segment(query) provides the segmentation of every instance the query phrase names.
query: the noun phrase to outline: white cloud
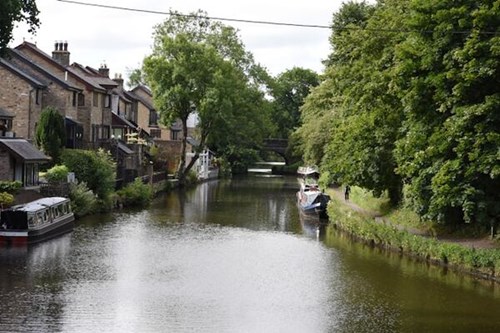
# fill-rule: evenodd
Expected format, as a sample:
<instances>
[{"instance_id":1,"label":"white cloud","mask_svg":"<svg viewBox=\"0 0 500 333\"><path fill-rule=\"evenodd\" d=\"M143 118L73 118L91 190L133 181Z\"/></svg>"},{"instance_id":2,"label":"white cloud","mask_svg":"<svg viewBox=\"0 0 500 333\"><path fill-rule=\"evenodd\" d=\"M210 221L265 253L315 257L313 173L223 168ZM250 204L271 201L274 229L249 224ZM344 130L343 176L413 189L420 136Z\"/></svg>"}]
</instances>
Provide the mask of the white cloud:
<instances>
[{"instance_id":1,"label":"white cloud","mask_svg":"<svg viewBox=\"0 0 500 333\"><path fill-rule=\"evenodd\" d=\"M151 50L153 26L163 21L165 17L161 15L115 10L71 4L55 0L37 0L37 5L41 12L39 17L42 23L35 37L30 35L23 24L14 31L14 39L10 46L16 46L24 40L36 43L39 48L50 54L56 40L68 40L71 61L98 68L105 61L112 74L119 73L126 75L126 70L139 67L142 60ZM290 0L286 1L254 0L229 1L225 0L172 0L167 2L150 0L80 0L89 3L99 3L104 5L145 9L165 12L172 9L186 14L202 8L212 17L322 25L329 25L333 14L341 6L341 0L326 1L322 0ZM329 53L329 29L302 28L229 22L223 22L239 29L241 38L247 49L253 53L256 61L267 67L273 76L295 66L309 68L319 72L323 69L321 62Z\"/></svg>"}]
</instances>

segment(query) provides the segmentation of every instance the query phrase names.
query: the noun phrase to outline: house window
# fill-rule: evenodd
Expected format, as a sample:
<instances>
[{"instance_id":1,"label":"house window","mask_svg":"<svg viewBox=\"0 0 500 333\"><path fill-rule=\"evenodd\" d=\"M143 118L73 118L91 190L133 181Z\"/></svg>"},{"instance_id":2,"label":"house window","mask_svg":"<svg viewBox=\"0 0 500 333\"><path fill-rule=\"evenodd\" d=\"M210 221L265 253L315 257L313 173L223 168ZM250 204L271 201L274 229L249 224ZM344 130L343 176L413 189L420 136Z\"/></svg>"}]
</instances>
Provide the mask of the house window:
<instances>
[{"instance_id":1,"label":"house window","mask_svg":"<svg viewBox=\"0 0 500 333\"><path fill-rule=\"evenodd\" d=\"M78 104L76 104L77 102L77 92L73 92L72 105L74 107Z\"/></svg>"},{"instance_id":2,"label":"house window","mask_svg":"<svg viewBox=\"0 0 500 333\"><path fill-rule=\"evenodd\" d=\"M171 140L179 140L180 138L180 131L175 130L171 130Z\"/></svg>"},{"instance_id":3,"label":"house window","mask_svg":"<svg viewBox=\"0 0 500 333\"><path fill-rule=\"evenodd\" d=\"M8 118L0 118L0 136L3 137L8 136L7 132L8 133L12 133L12 119Z\"/></svg>"},{"instance_id":4,"label":"house window","mask_svg":"<svg viewBox=\"0 0 500 333\"><path fill-rule=\"evenodd\" d=\"M99 105L99 94L97 92L93 92L93 105L94 107L98 107Z\"/></svg>"},{"instance_id":5,"label":"house window","mask_svg":"<svg viewBox=\"0 0 500 333\"><path fill-rule=\"evenodd\" d=\"M85 104L85 98L84 94L80 93L78 95L78 106L84 106Z\"/></svg>"},{"instance_id":6,"label":"house window","mask_svg":"<svg viewBox=\"0 0 500 333\"><path fill-rule=\"evenodd\" d=\"M35 101L36 105L39 105L40 103L40 89L36 89L35 97Z\"/></svg>"},{"instance_id":7,"label":"house window","mask_svg":"<svg viewBox=\"0 0 500 333\"><path fill-rule=\"evenodd\" d=\"M149 117L149 126L157 126L158 124L158 115L156 111L154 110L150 110Z\"/></svg>"},{"instance_id":8,"label":"house window","mask_svg":"<svg viewBox=\"0 0 500 333\"><path fill-rule=\"evenodd\" d=\"M150 132L150 136L154 138L161 138L161 129L151 129Z\"/></svg>"},{"instance_id":9,"label":"house window","mask_svg":"<svg viewBox=\"0 0 500 333\"><path fill-rule=\"evenodd\" d=\"M109 139L110 137L110 130L109 126L103 126L102 129L102 139Z\"/></svg>"},{"instance_id":10,"label":"house window","mask_svg":"<svg viewBox=\"0 0 500 333\"><path fill-rule=\"evenodd\" d=\"M27 163L26 162L24 172L25 170L24 177L24 186L33 186L38 185L38 164Z\"/></svg>"}]
</instances>

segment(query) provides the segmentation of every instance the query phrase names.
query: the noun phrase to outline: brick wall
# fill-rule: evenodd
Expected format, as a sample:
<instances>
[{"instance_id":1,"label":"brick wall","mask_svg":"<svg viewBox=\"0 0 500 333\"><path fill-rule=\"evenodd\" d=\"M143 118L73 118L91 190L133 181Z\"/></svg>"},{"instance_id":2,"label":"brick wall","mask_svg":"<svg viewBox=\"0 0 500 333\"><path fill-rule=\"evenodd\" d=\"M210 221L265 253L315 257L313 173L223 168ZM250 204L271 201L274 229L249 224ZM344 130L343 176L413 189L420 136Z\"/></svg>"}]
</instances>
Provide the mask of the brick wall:
<instances>
[{"instance_id":1,"label":"brick wall","mask_svg":"<svg viewBox=\"0 0 500 333\"><path fill-rule=\"evenodd\" d=\"M14 172L10 155L6 149L0 148L0 180L12 181L14 178Z\"/></svg>"},{"instance_id":2,"label":"brick wall","mask_svg":"<svg viewBox=\"0 0 500 333\"><path fill-rule=\"evenodd\" d=\"M40 117L43 95L41 89L39 92L39 104L36 103L36 89L29 83L23 79L2 67L0 67L0 91L2 92L0 96L0 106L14 116L13 121L13 130L17 137L21 137L29 139L33 138L35 126Z\"/></svg>"}]
</instances>

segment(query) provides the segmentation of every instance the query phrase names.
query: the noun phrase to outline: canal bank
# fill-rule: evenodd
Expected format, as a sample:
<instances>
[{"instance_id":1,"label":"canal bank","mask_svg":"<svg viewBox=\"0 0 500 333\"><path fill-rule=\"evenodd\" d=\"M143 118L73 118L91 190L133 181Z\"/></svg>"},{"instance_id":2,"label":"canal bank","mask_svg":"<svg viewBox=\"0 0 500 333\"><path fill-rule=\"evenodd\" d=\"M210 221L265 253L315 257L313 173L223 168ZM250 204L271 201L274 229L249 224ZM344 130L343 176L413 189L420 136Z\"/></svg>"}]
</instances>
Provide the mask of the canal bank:
<instances>
[{"instance_id":1,"label":"canal bank","mask_svg":"<svg viewBox=\"0 0 500 333\"><path fill-rule=\"evenodd\" d=\"M419 230L394 224L376 212L366 210L344 199L339 189L333 188L328 190L332 198L328 211L331 224L342 231L347 233L359 241L390 251L404 254L435 265L445 266L456 271L474 276L482 279L494 281L500 284L500 248L492 248L493 242L485 242L484 239L478 240L463 240L459 242L444 241Z\"/></svg>"},{"instance_id":2,"label":"canal bank","mask_svg":"<svg viewBox=\"0 0 500 333\"><path fill-rule=\"evenodd\" d=\"M497 332L500 327L500 290L495 283L480 283L468 276L418 262L409 257L367 246L341 234L331 225L318 237L309 233L298 212L295 197L298 187L296 177L277 177L266 173L202 183L194 187L159 194L147 209L122 209L108 214L90 215L78 220L72 233L26 248L0 248L0 292L2 316L0 327L1 332L167 332L235 332L360 333L383 332L393 333L440 332L448 333Z\"/></svg>"}]
</instances>

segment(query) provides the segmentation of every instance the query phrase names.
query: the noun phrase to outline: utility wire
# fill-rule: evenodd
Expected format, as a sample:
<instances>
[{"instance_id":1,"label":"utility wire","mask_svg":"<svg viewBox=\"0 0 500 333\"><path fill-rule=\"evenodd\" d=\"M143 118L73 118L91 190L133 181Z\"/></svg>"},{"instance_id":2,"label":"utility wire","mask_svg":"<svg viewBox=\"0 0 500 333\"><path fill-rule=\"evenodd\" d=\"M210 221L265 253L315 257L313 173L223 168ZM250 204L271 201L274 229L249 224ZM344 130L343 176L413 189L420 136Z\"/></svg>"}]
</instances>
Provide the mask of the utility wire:
<instances>
[{"instance_id":1,"label":"utility wire","mask_svg":"<svg viewBox=\"0 0 500 333\"><path fill-rule=\"evenodd\" d=\"M152 10L141 9L107 5L99 4L68 0L57 0L57 1L66 3L82 5L96 7L119 10L125 11L140 12L144 13L164 15L184 17L200 17L212 20L235 22L243 23L262 24L282 26L287 26L309 28L314 28L331 29L331 26L321 25L303 24L280 22L253 20L238 19L232 18L213 17L207 16L201 16L194 14L184 14L173 12L156 11Z\"/></svg>"},{"instance_id":2,"label":"utility wire","mask_svg":"<svg viewBox=\"0 0 500 333\"><path fill-rule=\"evenodd\" d=\"M69 0L56 0L65 3L87 6L118 10L143 13L194 18L199 17L211 20L256 24L280 26L286 26L304 28L311 28L345 30L361 30L377 32L404 33L409 33L413 32L431 34L435 32L434 30L422 30L400 29L351 28L347 27L341 28L335 28L331 25L303 24L271 21L253 20L206 16L202 16L195 14L185 14L174 12L170 12L124 7L99 4ZM463 35L472 33L472 30L449 30L442 33L455 34L461 34ZM475 31L479 34L488 35L500 35L500 31Z\"/></svg>"}]
</instances>

